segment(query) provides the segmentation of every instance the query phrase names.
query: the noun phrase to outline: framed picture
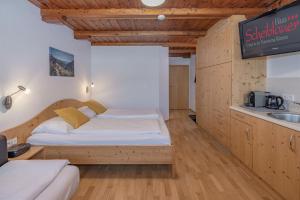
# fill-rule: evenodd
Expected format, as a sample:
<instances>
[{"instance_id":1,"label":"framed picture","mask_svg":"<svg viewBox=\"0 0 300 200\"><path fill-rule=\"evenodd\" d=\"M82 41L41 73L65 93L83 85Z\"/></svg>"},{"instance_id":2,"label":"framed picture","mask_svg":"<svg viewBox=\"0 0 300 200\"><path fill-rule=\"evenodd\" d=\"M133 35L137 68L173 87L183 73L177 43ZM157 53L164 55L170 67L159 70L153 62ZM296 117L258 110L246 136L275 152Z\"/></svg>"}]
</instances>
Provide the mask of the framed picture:
<instances>
[{"instance_id":1,"label":"framed picture","mask_svg":"<svg viewBox=\"0 0 300 200\"><path fill-rule=\"evenodd\" d=\"M74 77L74 55L51 47L49 48L49 52L50 72L50 76L59 76L70 77Z\"/></svg>"}]
</instances>

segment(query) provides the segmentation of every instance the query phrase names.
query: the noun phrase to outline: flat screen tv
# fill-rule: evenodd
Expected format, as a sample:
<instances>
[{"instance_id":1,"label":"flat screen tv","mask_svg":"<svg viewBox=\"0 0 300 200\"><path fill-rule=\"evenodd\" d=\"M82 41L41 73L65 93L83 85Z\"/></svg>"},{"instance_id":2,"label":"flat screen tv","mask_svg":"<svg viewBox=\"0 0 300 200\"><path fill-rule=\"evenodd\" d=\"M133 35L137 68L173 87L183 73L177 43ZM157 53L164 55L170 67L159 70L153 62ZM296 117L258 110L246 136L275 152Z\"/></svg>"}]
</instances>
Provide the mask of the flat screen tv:
<instances>
[{"instance_id":1,"label":"flat screen tv","mask_svg":"<svg viewBox=\"0 0 300 200\"><path fill-rule=\"evenodd\" d=\"M279 9L276 9L268 12L255 18L240 22L239 25L242 57L243 59L279 54L300 51L300 2L297 1Z\"/></svg>"}]
</instances>

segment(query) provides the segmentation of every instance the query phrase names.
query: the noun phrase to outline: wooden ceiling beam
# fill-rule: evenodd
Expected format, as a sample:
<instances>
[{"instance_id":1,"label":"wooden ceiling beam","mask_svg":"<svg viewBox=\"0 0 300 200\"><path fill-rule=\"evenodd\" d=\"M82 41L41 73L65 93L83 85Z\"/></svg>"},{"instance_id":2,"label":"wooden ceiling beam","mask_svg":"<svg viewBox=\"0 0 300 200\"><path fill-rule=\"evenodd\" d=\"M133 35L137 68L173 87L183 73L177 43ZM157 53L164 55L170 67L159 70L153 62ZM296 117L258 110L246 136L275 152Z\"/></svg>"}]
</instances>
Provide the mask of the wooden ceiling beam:
<instances>
[{"instance_id":1,"label":"wooden ceiling beam","mask_svg":"<svg viewBox=\"0 0 300 200\"><path fill-rule=\"evenodd\" d=\"M174 42L150 42L152 43L146 42L93 42L92 40L91 45L94 46L157 46L174 47L196 47L196 43L192 43Z\"/></svg>"},{"instance_id":2,"label":"wooden ceiling beam","mask_svg":"<svg viewBox=\"0 0 300 200\"><path fill-rule=\"evenodd\" d=\"M77 39L87 39L95 37L95 38L100 37L122 37L141 36L190 36L199 37L204 36L206 35L206 31L74 31L74 37Z\"/></svg>"},{"instance_id":3,"label":"wooden ceiling beam","mask_svg":"<svg viewBox=\"0 0 300 200\"><path fill-rule=\"evenodd\" d=\"M196 49L191 50L193 49L178 49L172 50L171 48L169 51L170 54L186 54L190 53L191 54L195 54L196 53Z\"/></svg>"},{"instance_id":4,"label":"wooden ceiling beam","mask_svg":"<svg viewBox=\"0 0 300 200\"><path fill-rule=\"evenodd\" d=\"M192 54L190 53L169 53L169 57L179 57L186 58L190 58Z\"/></svg>"},{"instance_id":5,"label":"wooden ceiling beam","mask_svg":"<svg viewBox=\"0 0 300 200\"><path fill-rule=\"evenodd\" d=\"M178 19L186 19L187 17L204 19L206 17L210 19L215 18L220 19L218 18L227 17L233 15L243 14L244 15L256 15L262 13L267 10L264 8L173 8L151 9L143 9L132 8L128 9L41 9L42 19L47 22L52 22L56 18L58 22L62 17L72 18L87 19L96 19L100 18L107 19L138 19L149 18L156 19L158 15L163 14L168 18L176 17Z\"/></svg>"},{"instance_id":6,"label":"wooden ceiling beam","mask_svg":"<svg viewBox=\"0 0 300 200\"><path fill-rule=\"evenodd\" d=\"M274 9L279 8L295 1L296 0L274 0L272 4L270 4L269 9Z\"/></svg>"}]
</instances>

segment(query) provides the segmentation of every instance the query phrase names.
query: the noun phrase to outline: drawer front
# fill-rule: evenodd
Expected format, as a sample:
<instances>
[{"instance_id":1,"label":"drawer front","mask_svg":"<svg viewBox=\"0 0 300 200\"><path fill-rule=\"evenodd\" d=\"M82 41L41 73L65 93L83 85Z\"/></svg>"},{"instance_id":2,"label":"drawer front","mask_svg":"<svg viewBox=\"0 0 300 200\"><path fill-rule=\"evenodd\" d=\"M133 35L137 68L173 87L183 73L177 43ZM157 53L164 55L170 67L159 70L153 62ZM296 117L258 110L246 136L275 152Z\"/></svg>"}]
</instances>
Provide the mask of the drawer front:
<instances>
[{"instance_id":1,"label":"drawer front","mask_svg":"<svg viewBox=\"0 0 300 200\"><path fill-rule=\"evenodd\" d=\"M251 116L247 114L242 113L237 111L231 110L231 117L241 121L245 123L251 124L255 123L255 119Z\"/></svg>"}]
</instances>

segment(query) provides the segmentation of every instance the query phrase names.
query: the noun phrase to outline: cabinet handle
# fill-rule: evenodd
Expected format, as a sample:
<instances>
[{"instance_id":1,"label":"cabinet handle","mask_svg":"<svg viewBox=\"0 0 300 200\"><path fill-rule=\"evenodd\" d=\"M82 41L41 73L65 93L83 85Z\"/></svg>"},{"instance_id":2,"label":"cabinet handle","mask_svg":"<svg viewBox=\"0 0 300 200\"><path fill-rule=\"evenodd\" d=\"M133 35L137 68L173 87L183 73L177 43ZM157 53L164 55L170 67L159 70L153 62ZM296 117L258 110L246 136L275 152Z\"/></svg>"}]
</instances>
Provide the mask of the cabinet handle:
<instances>
[{"instance_id":1,"label":"cabinet handle","mask_svg":"<svg viewBox=\"0 0 300 200\"><path fill-rule=\"evenodd\" d=\"M246 134L247 140L250 141L250 129L248 127L245 132Z\"/></svg>"},{"instance_id":2,"label":"cabinet handle","mask_svg":"<svg viewBox=\"0 0 300 200\"><path fill-rule=\"evenodd\" d=\"M295 136L293 133L290 137L289 142L289 146L291 151L294 152L296 151L295 142Z\"/></svg>"}]
</instances>

